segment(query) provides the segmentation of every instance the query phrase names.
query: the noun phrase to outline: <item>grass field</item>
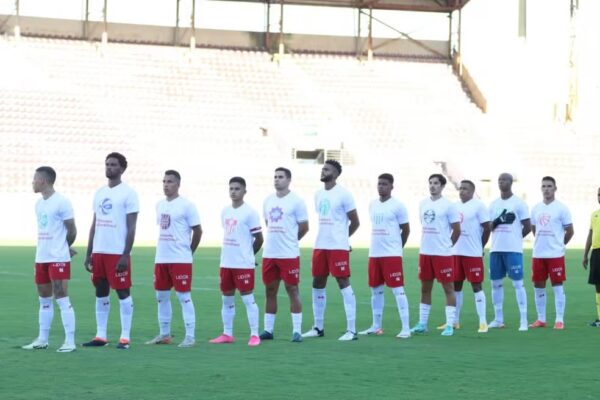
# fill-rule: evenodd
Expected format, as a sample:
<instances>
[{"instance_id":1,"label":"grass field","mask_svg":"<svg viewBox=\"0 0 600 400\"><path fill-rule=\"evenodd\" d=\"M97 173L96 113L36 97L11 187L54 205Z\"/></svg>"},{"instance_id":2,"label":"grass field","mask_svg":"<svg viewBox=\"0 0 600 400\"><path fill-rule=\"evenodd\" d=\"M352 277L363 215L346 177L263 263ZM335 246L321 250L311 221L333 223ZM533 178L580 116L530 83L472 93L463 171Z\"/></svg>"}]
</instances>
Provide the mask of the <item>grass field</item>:
<instances>
[{"instance_id":1,"label":"grass field","mask_svg":"<svg viewBox=\"0 0 600 400\"><path fill-rule=\"evenodd\" d=\"M341 296L334 281L329 281L325 328L326 337L290 344L291 326L288 303L282 290L274 340L252 349L246 345L249 332L244 306L238 296L234 333L239 341L232 345L208 345L207 340L221 333L220 296L218 289L218 249L201 248L196 256L193 294L197 316L197 347L182 350L174 346L147 346L142 343L157 334L156 309L152 284L153 248L136 248L133 257L133 296L135 307L131 350L121 351L114 348L80 349L76 353L60 354L54 352L64 341L60 313L56 306L49 350L28 352L18 348L37 336L37 299L33 282L32 264L34 249L30 247L0 247L0 270L1 305L0 324L0 399L310 399L429 398L468 399L594 399L598 376L598 341L600 330L586 326L595 315L593 291L580 264L581 249L568 252L566 331L543 329L518 332L518 314L512 285L508 284L505 296L506 329L477 335L477 322L472 295L467 287L461 321L462 329L452 337L442 337L434 329L428 334L405 340L396 340L400 325L393 297L387 289L384 319L385 335L377 337L362 337L356 342L338 342L337 338L346 328ZM70 293L77 319L76 342L86 341L95 334L94 294L80 255L74 258ZM370 294L366 281L366 250L358 249L352 253L352 283L357 299L358 329L365 329L371 323ZM419 283L416 277L416 250L408 249L405 255L406 288L411 308L411 325L418 319ZM302 292L305 331L312 323L309 253L303 250ZM444 321L442 290L436 285L429 329ZM108 337L114 344L120 331L118 305L113 293ZM179 304L173 296L174 323L172 329L178 343L183 331ZM530 321L536 319L530 273L527 267L526 279ZM262 282L257 278L256 296L261 312L261 328L264 299ZM554 295L548 291L548 321L554 320ZM488 301L488 320L493 317L488 282L485 286Z\"/></svg>"}]
</instances>

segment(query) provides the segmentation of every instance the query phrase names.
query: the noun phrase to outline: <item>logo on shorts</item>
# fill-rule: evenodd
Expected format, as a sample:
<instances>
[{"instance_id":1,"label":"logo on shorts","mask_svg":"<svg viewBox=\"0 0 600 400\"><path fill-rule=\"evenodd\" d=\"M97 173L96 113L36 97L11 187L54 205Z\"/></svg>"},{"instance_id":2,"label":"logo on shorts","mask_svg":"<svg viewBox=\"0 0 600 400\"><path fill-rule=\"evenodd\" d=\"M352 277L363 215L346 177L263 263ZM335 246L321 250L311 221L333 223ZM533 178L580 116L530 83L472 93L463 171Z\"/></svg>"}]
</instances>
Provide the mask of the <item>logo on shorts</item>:
<instances>
[{"instance_id":1,"label":"logo on shorts","mask_svg":"<svg viewBox=\"0 0 600 400\"><path fill-rule=\"evenodd\" d=\"M102 214L107 215L111 213L112 211L113 206L112 201L110 198L104 198L100 203L99 207Z\"/></svg>"},{"instance_id":2,"label":"logo on shorts","mask_svg":"<svg viewBox=\"0 0 600 400\"><path fill-rule=\"evenodd\" d=\"M269 212L269 218L271 222L278 222L282 219L284 214L282 208L278 207L273 207Z\"/></svg>"},{"instance_id":3,"label":"logo on shorts","mask_svg":"<svg viewBox=\"0 0 600 400\"><path fill-rule=\"evenodd\" d=\"M331 207L330 203L328 199L324 199L320 201L319 206L319 214L322 215L328 215Z\"/></svg>"},{"instance_id":4,"label":"logo on shorts","mask_svg":"<svg viewBox=\"0 0 600 400\"><path fill-rule=\"evenodd\" d=\"M423 219L425 223L430 224L435 221L436 215L434 210L430 209L428 210L426 210L423 215Z\"/></svg>"},{"instance_id":5,"label":"logo on shorts","mask_svg":"<svg viewBox=\"0 0 600 400\"><path fill-rule=\"evenodd\" d=\"M232 234L236 229L238 221L234 218L229 218L225 219L225 233L228 234Z\"/></svg>"},{"instance_id":6,"label":"logo on shorts","mask_svg":"<svg viewBox=\"0 0 600 400\"><path fill-rule=\"evenodd\" d=\"M171 219L169 214L161 214L160 219L160 228L164 230L169 228L170 227Z\"/></svg>"},{"instance_id":7,"label":"logo on shorts","mask_svg":"<svg viewBox=\"0 0 600 400\"><path fill-rule=\"evenodd\" d=\"M546 213L539 214L538 221L540 225L545 226L549 224L551 220L551 215Z\"/></svg>"},{"instance_id":8,"label":"logo on shorts","mask_svg":"<svg viewBox=\"0 0 600 400\"><path fill-rule=\"evenodd\" d=\"M48 224L48 218L47 214L43 213L39 214L38 215L38 224L39 228L45 228Z\"/></svg>"}]
</instances>

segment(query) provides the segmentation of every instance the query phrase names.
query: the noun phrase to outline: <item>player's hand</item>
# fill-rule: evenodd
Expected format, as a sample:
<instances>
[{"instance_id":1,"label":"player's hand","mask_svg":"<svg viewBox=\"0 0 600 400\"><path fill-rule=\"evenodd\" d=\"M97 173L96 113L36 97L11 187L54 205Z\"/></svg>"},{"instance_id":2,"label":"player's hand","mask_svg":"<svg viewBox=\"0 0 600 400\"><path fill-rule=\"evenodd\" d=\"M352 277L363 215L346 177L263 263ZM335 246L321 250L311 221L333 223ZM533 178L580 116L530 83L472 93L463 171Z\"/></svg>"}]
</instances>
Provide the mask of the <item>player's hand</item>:
<instances>
[{"instance_id":1,"label":"player's hand","mask_svg":"<svg viewBox=\"0 0 600 400\"><path fill-rule=\"evenodd\" d=\"M588 258L586 255L583 259L582 264L583 268L587 270L588 262Z\"/></svg>"},{"instance_id":2,"label":"player's hand","mask_svg":"<svg viewBox=\"0 0 600 400\"><path fill-rule=\"evenodd\" d=\"M129 256L127 255L122 255L119 260L116 266L116 270L117 272L121 272L125 271L128 265Z\"/></svg>"},{"instance_id":3,"label":"player's hand","mask_svg":"<svg viewBox=\"0 0 600 400\"><path fill-rule=\"evenodd\" d=\"M496 218L493 221L493 228L495 229L498 225L507 224L512 224L516 218L516 215L512 212L508 212L505 208L500 215Z\"/></svg>"},{"instance_id":4,"label":"player's hand","mask_svg":"<svg viewBox=\"0 0 600 400\"><path fill-rule=\"evenodd\" d=\"M91 257L90 256L86 256L84 263L84 265L85 269L89 272L93 272L92 271Z\"/></svg>"},{"instance_id":5,"label":"player's hand","mask_svg":"<svg viewBox=\"0 0 600 400\"><path fill-rule=\"evenodd\" d=\"M71 247L69 247L70 256L72 257L78 254L78 252L74 249Z\"/></svg>"}]
</instances>

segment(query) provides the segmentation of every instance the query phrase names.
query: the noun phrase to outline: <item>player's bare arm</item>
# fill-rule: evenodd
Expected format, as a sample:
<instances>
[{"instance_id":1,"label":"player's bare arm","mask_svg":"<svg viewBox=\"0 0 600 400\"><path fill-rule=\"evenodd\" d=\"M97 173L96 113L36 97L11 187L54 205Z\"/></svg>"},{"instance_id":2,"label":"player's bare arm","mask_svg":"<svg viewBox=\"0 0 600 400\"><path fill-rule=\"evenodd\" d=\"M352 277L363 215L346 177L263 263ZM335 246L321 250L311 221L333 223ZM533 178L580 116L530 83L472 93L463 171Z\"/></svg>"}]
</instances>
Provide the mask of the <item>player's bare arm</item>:
<instances>
[{"instance_id":1,"label":"player's bare arm","mask_svg":"<svg viewBox=\"0 0 600 400\"><path fill-rule=\"evenodd\" d=\"M253 246L253 251L256 255L261 248L263 244L264 240L262 233L263 232L258 232L253 234L254 239Z\"/></svg>"},{"instance_id":2,"label":"player's bare arm","mask_svg":"<svg viewBox=\"0 0 600 400\"><path fill-rule=\"evenodd\" d=\"M584 269L587 269L588 263L589 262L588 257L589 252L591 248L592 242L592 237L593 231L590 229L588 233L584 250L582 265Z\"/></svg>"},{"instance_id":3,"label":"player's bare arm","mask_svg":"<svg viewBox=\"0 0 600 400\"><path fill-rule=\"evenodd\" d=\"M455 245L459 238L461 233L460 222L455 222L451 224L452 233L450 238L453 246Z\"/></svg>"},{"instance_id":4,"label":"player's bare arm","mask_svg":"<svg viewBox=\"0 0 600 400\"><path fill-rule=\"evenodd\" d=\"M572 238L574 234L574 229L572 224L571 224L564 227L565 230L564 243L566 246Z\"/></svg>"},{"instance_id":5,"label":"player's bare arm","mask_svg":"<svg viewBox=\"0 0 600 400\"><path fill-rule=\"evenodd\" d=\"M532 226L530 220L531 219L523 219L525 220L521 220L522 228L522 236L523 238L527 236L532 230Z\"/></svg>"},{"instance_id":6,"label":"player's bare arm","mask_svg":"<svg viewBox=\"0 0 600 400\"><path fill-rule=\"evenodd\" d=\"M190 246L192 253L193 254L196 250L201 240L202 232L203 234L202 230L201 225L197 225L193 227L192 228L192 237L191 241Z\"/></svg>"},{"instance_id":7,"label":"player's bare arm","mask_svg":"<svg viewBox=\"0 0 600 400\"><path fill-rule=\"evenodd\" d=\"M128 259L131 252L135 237L136 228L137 220L137 213L131 213L126 215L127 234L126 239L125 248L117 264L116 269L119 272L123 272L127 267L128 263Z\"/></svg>"},{"instance_id":8,"label":"player's bare arm","mask_svg":"<svg viewBox=\"0 0 600 400\"><path fill-rule=\"evenodd\" d=\"M408 238L410 234L410 227L409 223L404 223L406 224L400 224L401 234L402 247L404 248L404 247L407 242Z\"/></svg>"},{"instance_id":9,"label":"player's bare arm","mask_svg":"<svg viewBox=\"0 0 600 400\"><path fill-rule=\"evenodd\" d=\"M352 236L356 231L360 225L359 218L356 209L348 212L347 215L350 221L349 230L349 236Z\"/></svg>"},{"instance_id":10,"label":"player's bare arm","mask_svg":"<svg viewBox=\"0 0 600 400\"><path fill-rule=\"evenodd\" d=\"M90 229L86 254L86 259L85 257L84 264L85 268L88 272L92 272L92 270L91 257L93 248L93 244L95 233L96 218L95 214L94 214Z\"/></svg>"},{"instance_id":11,"label":"player's bare arm","mask_svg":"<svg viewBox=\"0 0 600 400\"><path fill-rule=\"evenodd\" d=\"M491 233L491 222L485 222L481 224L482 229L482 248L485 248L486 245L489 240Z\"/></svg>"},{"instance_id":12,"label":"player's bare arm","mask_svg":"<svg viewBox=\"0 0 600 400\"><path fill-rule=\"evenodd\" d=\"M309 230L309 225L308 221L298 222L298 240L301 240L306 234Z\"/></svg>"},{"instance_id":13,"label":"player's bare arm","mask_svg":"<svg viewBox=\"0 0 600 400\"><path fill-rule=\"evenodd\" d=\"M74 219L69 219L63 221L65 227L67 231L66 238L67 244L69 248L70 255L71 257L77 254L77 252L73 249L71 247L75 240L77 235L77 231Z\"/></svg>"}]
</instances>

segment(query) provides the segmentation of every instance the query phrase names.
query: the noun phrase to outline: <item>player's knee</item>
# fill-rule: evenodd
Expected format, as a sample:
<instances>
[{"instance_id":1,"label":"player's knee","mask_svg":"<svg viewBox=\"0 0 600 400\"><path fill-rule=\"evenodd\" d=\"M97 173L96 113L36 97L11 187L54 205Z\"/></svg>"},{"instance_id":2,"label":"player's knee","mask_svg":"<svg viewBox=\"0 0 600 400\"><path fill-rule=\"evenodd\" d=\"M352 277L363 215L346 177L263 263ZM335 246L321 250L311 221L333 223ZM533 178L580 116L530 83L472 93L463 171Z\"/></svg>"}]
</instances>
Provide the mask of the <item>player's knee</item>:
<instances>
[{"instance_id":1,"label":"player's knee","mask_svg":"<svg viewBox=\"0 0 600 400\"><path fill-rule=\"evenodd\" d=\"M515 290L519 290L523 288L524 287L523 280L513 280L512 282L515 289Z\"/></svg>"},{"instance_id":2,"label":"player's knee","mask_svg":"<svg viewBox=\"0 0 600 400\"><path fill-rule=\"evenodd\" d=\"M251 306L251 305L255 304L255 302L254 295L251 293L240 296L242 299L244 304L247 306Z\"/></svg>"},{"instance_id":3,"label":"player's knee","mask_svg":"<svg viewBox=\"0 0 600 400\"><path fill-rule=\"evenodd\" d=\"M118 289L116 290L118 298L121 300L123 300L130 296L130 292L129 289ZM109 294L108 292L107 296Z\"/></svg>"},{"instance_id":4,"label":"player's knee","mask_svg":"<svg viewBox=\"0 0 600 400\"><path fill-rule=\"evenodd\" d=\"M164 302L170 300L170 291L158 290L156 292L156 299L160 304L160 302Z\"/></svg>"},{"instance_id":5,"label":"player's knee","mask_svg":"<svg viewBox=\"0 0 600 400\"><path fill-rule=\"evenodd\" d=\"M492 288L495 289L501 289L503 286L502 280L493 280L491 281L492 285Z\"/></svg>"},{"instance_id":6,"label":"player's knee","mask_svg":"<svg viewBox=\"0 0 600 400\"><path fill-rule=\"evenodd\" d=\"M191 301L191 292L176 292L177 297L180 303L183 304Z\"/></svg>"}]
</instances>

